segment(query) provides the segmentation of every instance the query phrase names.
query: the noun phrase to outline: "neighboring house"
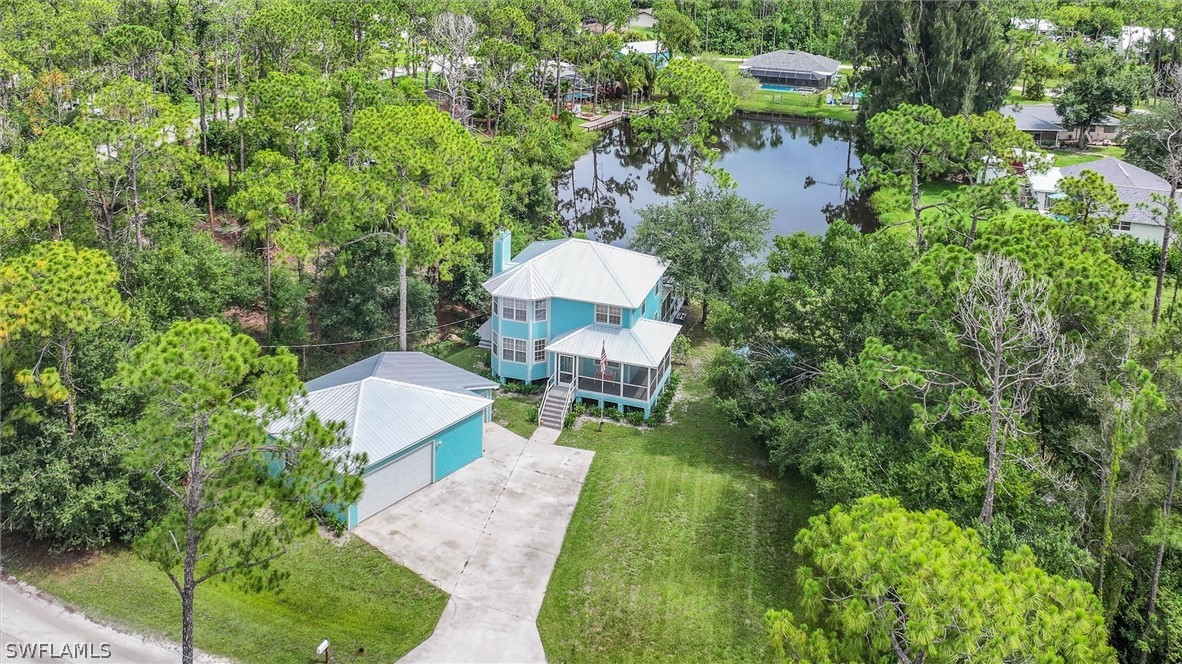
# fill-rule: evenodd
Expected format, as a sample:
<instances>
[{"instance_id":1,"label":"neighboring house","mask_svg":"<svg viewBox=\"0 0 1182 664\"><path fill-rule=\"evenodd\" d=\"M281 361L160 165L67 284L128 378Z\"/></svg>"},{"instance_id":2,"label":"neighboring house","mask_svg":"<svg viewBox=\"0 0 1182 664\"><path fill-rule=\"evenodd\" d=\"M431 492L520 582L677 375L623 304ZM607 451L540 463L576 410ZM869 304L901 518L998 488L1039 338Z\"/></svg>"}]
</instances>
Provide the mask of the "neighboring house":
<instances>
[{"instance_id":1,"label":"neighboring house","mask_svg":"<svg viewBox=\"0 0 1182 664\"><path fill-rule=\"evenodd\" d=\"M421 488L438 481L483 456L483 423L491 418L492 392L499 384L419 352L384 352L307 382L306 406L324 421L345 422L350 440L350 452L367 454L363 493L358 502L344 510L349 529ZM284 420L272 425L272 432L284 430Z\"/></svg>"},{"instance_id":2,"label":"neighboring house","mask_svg":"<svg viewBox=\"0 0 1182 664\"><path fill-rule=\"evenodd\" d=\"M483 284L492 297L492 317L481 329L482 345L491 349L491 368L501 380L547 381L547 392L542 404L540 424L558 428L570 403L576 399L602 407L648 414L670 377L670 349L681 327L671 322L682 302L674 297L664 277L666 265L656 257L580 238L534 242L511 260L511 235L504 231L493 243L493 276Z\"/></svg>"},{"instance_id":3,"label":"neighboring house","mask_svg":"<svg viewBox=\"0 0 1182 664\"><path fill-rule=\"evenodd\" d=\"M1099 160L1059 168L1063 177L1077 177L1085 170L1096 171L1115 187L1121 200L1129 206L1127 213L1112 230L1117 233L1128 234L1138 239L1161 243L1163 228L1161 222L1155 222L1147 207L1156 208L1158 204L1153 201L1153 193L1169 196L1170 186L1166 180L1150 172L1116 158L1106 157ZM1182 193L1178 193L1178 199L1182 204Z\"/></svg>"},{"instance_id":4,"label":"neighboring house","mask_svg":"<svg viewBox=\"0 0 1182 664\"><path fill-rule=\"evenodd\" d=\"M762 84L814 90L824 90L832 86L838 71L840 63L834 59L801 51L787 50L780 50L755 56L744 61L739 68L740 73L755 77Z\"/></svg>"},{"instance_id":5,"label":"neighboring house","mask_svg":"<svg viewBox=\"0 0 1182 664\"><path fill-rule=\"evenodd\" d=\"M1036 152L1023 152L1015 149L1013 161L1009 164L1013 169L1000 169L995 162L986 162L985 168L978 179L985 183L1013 172L1023 180L1019 193L1019 205L1023 207L1033 207L1045 212L1053 202L1054 195L1058 192L1057 184L1062 175L1059 169L1053 165L1054 158L1048 154Z\"/></svg>"},{"instance_id":6,"label":"neighboring house","mask_svg":"<svg viewBox=\"0 0 1182 664\"><path fill-rule=\"evenodd\" d=\"M648 8L638 10L636 15L631 18L628 22L628 28L633 29L650 29L654 28L657 22L654 16L653 9Z\"/></svg>"},{"instance_id":7,"label":"neighboring house","mask_svg":"<svg viewBox=\"0 0 1182 664\"><path fill-rule=\"evenodd\" d=\"M1043 104L1030 104L1019 106L1003 106L999 112L1004 116L1013 118L1019 130L1030 134L1036 144L1045 147L1057 147L1063 144L1078 144L1079 131L1065 126L1054 106ZM1117 141L1120 123L1117 118L1109 117L1087 128L1086 139L1089 144L1113 143Z\"/></svg>"},{"instance_id":8,"label":"neighboring house","mask_svg":"<svg viewBox=\"0 0 1182 664\"><path fill-rule=\"evenodd\" d=\"M1040 35L1050 35L1055 31L1056 27L1054 23L1047 19L1024 19L1015 17L1011 19L1011 26L1017 29L1035 32Z\"/></svg>"},{"instance_id":9,"label":"neighboring house","mask_svg":"<svg viewBox=\"0 0 1182 664\"><path fill-rule=\"evenodd\" d=\"M1115 41L1114 47L1123 54L1131 50L1134 54L1141 55L1145 53L1149 45L1155 37L1166 42L1173 42L1175 38L1175 31L1167 27L1160 30L1137 26L1124 26L1119 37Z\"/></svg>"},{"instance_id":10,"label":"neighboring house","mask_svg":"<svg viewBox=\"0 0 1182 664\"><path fill-rule=\"evenodd\" d=\"M659 68L667 64L671 58L670 52L661 46L660 42L656 40L647 40L649 41L630 42L624 43L619 52L620 56L636 53L646 56Z\"/></svg>"}]
</instances>

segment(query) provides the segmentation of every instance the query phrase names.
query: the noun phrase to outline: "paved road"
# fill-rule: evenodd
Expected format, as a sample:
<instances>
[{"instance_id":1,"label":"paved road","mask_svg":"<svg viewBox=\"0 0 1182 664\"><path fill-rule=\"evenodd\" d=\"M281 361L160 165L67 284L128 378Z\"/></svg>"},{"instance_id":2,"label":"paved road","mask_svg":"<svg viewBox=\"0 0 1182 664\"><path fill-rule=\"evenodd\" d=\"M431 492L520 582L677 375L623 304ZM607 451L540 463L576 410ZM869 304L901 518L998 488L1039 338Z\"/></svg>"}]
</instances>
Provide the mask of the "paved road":
<instances>
[{"instance_id":1,"label":"paved road","mask_svg":"<svg viewBox=\"0 0 1182 664\"><path fill-rule=\"evenodd\" d=\"M406 662L545 662L545 655L535 622L570 519L592 460L593 452L554 445L558 431L540 428L528 441L497 425L485 424L485 455L451 476L416 493L360 524L353 532L452 596L432 635L401 661Z\"/></svg>"},{"instance_id":2,"label":"paved road","mask_svg":"<svg viewBox=\"0 0 1182 664\"><path fill-rule=\"evenodd\" d=\"M157 642L98 623L77 612L70 610L31 587L5 575L0 581L0 662L49 662L85 664L158 664L178 662L180 658L179 646ZM201 654L197 661L213 664L224 661Z\"/></svg>"}]
</instances>

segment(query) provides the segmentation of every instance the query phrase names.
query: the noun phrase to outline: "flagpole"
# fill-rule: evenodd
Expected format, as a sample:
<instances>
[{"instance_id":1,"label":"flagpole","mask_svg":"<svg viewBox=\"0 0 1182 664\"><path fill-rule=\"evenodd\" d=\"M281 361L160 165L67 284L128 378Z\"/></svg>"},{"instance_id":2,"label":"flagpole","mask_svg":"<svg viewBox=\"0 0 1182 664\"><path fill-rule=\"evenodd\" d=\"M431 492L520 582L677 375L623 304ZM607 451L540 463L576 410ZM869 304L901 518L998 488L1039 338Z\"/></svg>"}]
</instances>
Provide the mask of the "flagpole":
<instances>
[{"instance_id":1,"label":"flagpole","mask_svg":"<svg viewBox=\"0 0 1182 664\"><path fill-rule=\"evenodd\" d=\"M603 391L603 384L605 380L606 374L607 355L605 342L603 342L599 365L599 369L601 385L601 394ZM604 422L604 412L605 408L601 404L600 411L600 420L598 430L601 433Z\"/></svg>"}]
</instances>

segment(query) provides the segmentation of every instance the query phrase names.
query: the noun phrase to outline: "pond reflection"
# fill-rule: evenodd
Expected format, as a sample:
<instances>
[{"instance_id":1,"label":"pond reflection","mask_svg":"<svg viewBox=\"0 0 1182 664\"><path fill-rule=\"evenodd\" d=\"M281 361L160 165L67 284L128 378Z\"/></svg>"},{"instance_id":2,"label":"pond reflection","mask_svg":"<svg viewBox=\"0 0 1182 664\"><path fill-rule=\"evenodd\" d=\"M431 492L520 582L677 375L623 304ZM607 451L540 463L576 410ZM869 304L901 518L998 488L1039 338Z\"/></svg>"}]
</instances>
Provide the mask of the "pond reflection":
<instances>
[{"instance_id":1,"label":"pond reflection","mask_svg":"<svg viewBox=\"0 0 1182 664\"><path fill-rule=\"evenodd\" d=\"M851 144L850 129L846 123L781 119L773 121L736 117L719 127L716 148L720 154L716 165L726 170L736 182L738 194L774 209L771 236L801 231L823 233L828 223L845 220L869 231L875 228L875 218L864 202L854 198L844 186L847 177L854 177L861 166ZM569 231L584 231L593 239L624 245L627 231L639 221L637 210L649 204L660 203L684 190L689 180L689 160L686 151L673 144L638 140L629 124L605 130L592 151L578 160L572 170L561 175L557 183L560 219Z\"/></svg>"}]
</instances>

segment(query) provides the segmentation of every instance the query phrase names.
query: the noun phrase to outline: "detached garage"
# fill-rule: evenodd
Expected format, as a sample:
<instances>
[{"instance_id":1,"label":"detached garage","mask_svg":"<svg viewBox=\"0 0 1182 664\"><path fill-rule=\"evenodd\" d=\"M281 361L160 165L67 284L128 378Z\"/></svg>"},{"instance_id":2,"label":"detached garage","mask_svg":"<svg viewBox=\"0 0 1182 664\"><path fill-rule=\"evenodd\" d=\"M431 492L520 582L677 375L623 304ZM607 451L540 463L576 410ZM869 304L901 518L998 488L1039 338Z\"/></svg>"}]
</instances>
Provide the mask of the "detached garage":
<instances>
[{"instance_id":1,"label":"detached garage","mask_svg":"<svg viewBox=\"0 0 1182 664\"><path fill-rule=\"evenodd\" d=\"M308 405L322 420L345 421L353 453L366 453L368 461L363 477L365 488L359 501L347 509L347 523L350 528L422 488L440 480L482 456L483 423L491 412L491 392L498 384L422 353L386 353L376 355L306 383Z\"/></svg>"}]
</instances>

